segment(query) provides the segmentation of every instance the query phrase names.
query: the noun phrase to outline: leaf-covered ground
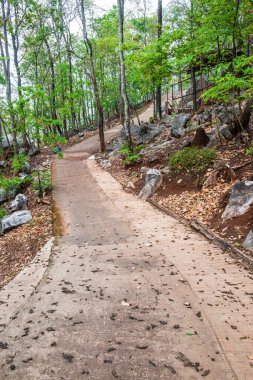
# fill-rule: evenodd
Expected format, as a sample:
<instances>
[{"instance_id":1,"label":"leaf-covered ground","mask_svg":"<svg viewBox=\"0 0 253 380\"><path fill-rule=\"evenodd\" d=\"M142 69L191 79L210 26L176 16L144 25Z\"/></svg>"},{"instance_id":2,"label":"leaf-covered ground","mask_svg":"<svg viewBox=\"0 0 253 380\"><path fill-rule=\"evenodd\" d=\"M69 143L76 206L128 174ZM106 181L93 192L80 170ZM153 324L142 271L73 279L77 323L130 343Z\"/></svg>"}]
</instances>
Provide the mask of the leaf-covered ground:
<instances>
[{"instance_id":1,"label":"leaf-covered ground","mask_svg":"<svg viewBox=\"0 0 253 380\"><path fill-rule=\"evenodd\" d=\"M28 198L28 208L32 211L33 219L28 223L10 231L0 237L0 289L13 278L33 259L36 254L53 235L53 198L52 194L48 194L41 199L33 192L31 188L29 188L24 192ZM33 169L38 166L51 171L52 153L51 149L44 148L36 157L31 160L31 164ZM79 142L83 139L93 135L97 133L97 131L92 131L88 132L85 132L83 136L74 136L69 139L68 146Z\"/></svg>"},{"instance_id":2,"label":"leaf-covered ground","mask_svg":"<svg viewBox=\"0 0 253 380\"><path fill-rule=\"evenodd\" d=\"M250 164L242 167L240 166L250 161L245 154L245 145L238 142L228 144L218 148L218 155L217 160L221 160L233 167L236 174L236 178L232 180L222 175L218 177L217 183L207 187L203 185L207 177L214 171L211 165L207 171L199 175L187 173L177 174L173 173L163 174L163 182L161 186L153 196L153 200L176 214L189 221L196 219L203 222L210 229L218 235L236 246L240 248L249 230L253 223L253 207L244 216L223 222L221 216L227 203L230 190L236 181L244 179L252 179L253 173ZM168 167L168 155L181 147L185 140L181 138L160 154L158 159L151 163L142 162L128 167L122 165L120 158L111 158L112 166L108 170L124 187L128 191L138 195L144 183L145 174L140 173L141 167L156 168L160 170Z\"/></svg>"}]
</instances>

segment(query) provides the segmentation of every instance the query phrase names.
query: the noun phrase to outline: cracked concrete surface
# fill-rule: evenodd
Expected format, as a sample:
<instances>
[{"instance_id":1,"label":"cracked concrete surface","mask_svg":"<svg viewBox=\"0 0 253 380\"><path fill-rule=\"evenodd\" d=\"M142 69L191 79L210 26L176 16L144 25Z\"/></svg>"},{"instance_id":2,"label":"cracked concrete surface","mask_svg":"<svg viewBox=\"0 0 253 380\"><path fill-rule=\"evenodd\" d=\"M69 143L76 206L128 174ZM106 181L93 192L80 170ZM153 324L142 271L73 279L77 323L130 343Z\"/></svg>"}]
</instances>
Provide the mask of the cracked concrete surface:
<instances>
[{"instance_id":1,"label":"cracked concrete surface","mask_svg":"<svg viewBox=\"0 0 253 380\"><path fill-rule=\"evenodd\" d=\"M9 292L6 298L6 288L1 292L0 313L0 379L53 380L63 379L70 380L81 379L108 380L112 379L133 380L177 379L190 380L205 378L227 380L234 379L247 380L253 378L252 358L252 288L253 276L214 246L167 215L163 215L149 205L124 192L119 184L92 161L87 158L98 149L97 135L66 150L64 160L54 162L53 178L56 186L55 195L59 236L56 242L46 270L40 274L40 281L13 315L13 304L21 300L27 285L28 269L22 282L9 284ZM119 132L113 129L109 135Z\"/></svg>"}]
</instances>

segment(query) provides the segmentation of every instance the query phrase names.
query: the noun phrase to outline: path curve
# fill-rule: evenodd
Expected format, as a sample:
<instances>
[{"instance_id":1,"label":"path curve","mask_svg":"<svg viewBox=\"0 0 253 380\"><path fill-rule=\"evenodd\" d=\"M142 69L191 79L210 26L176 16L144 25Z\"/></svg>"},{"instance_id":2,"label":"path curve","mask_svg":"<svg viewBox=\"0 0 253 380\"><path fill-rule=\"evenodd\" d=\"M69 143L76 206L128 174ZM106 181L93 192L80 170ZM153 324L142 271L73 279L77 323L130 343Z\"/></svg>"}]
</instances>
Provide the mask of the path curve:
<instances>
[{"instance_id":1,"label":"path curve","mask_svg":"<svg viewBox=\"0 0 253 380\"><path fill-rule=\"evenodd\" d=\"M204 375L209 379L230 380L234 379L245 380L252 379L252 369L249 357L252 352L252 295L250 291L252 276L195 233L181 225L175 220L156 211L149 205L124 192L119 184L107 173L103 171L87 158L98 150L98 137L94 136L66 150L64 160L54 162L53 178L56 186L55 196L59 227L62 236L57 238L47 269L38 285L28 300L10 321L2 325L0 340L0 379L41 380L54 379L135 380L176 379L189 380L202 379ZM10 292L22 295L25 289L20 282L16 287L8 288ZM12 305L7 303L0 307L7 313ZM107 132L108 137L118 133L119 128Z\"/></svg>"}]
</instances>

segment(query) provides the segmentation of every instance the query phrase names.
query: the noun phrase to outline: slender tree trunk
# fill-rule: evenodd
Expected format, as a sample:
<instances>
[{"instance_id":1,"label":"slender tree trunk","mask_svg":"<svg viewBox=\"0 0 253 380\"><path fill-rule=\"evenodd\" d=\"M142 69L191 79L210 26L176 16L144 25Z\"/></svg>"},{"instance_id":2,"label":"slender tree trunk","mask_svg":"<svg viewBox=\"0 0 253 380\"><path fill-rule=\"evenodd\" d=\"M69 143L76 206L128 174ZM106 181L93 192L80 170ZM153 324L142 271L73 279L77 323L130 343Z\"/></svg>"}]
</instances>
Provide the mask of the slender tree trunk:
<instances>
[{"instance_id":1,"label":"slender tree trunk","mask_svg":"<svg viewBox=\"0 0 253 380\"><path fill-rule=\"evenodd\" d=\"M85 9L85 4L84 0L80 0L81 10L81 16L83 36L87 49L89 55L91 74L91 78L93 86L94 96L96 104L98 115L98 124L99 132L100 146L102 153L105 149L104 126L104 116L103 109L101 101L100 96L97 80L95 67L93 55L93 49L92 44L89 38L88 37L86 24Z\"/></svg>"},{"instance_id":2,"label":"slender tree trunk","mask_svg":"<svg viewBox=\"0 0 253 380\"><path fill-rule=\"evenodd\" d=\"M59 132L59 134L62 134L62 132L58 124L57 119L56 103L55 84L55 73L53 57L52 55L50 46L47 39L45 37L44 41L47 48L49 59L51 74L51 97L52 101L51 102L51 112L52 118L55 123L53 122L53 127L54 133Z\"/></svg>"},{"instance_id":3,"label":"slender tree trunk","mask_svg":"<svg viewBox=\"0 0 253 380\"><path fill-rule=\"evenodd\" d=\"M67 55L68 59L69 73L69 83L70 101L71 121L72 125L72 129L75 129L76 121L76 117L74 105L73 96L73 80L72 57L70 52L68 51Z\"/></svg>"},{"instance_id":4,"label":"slender tree trunk","mask_svg":"<svg viewBox=\"0 0 253 380\"><path fill-rule=\"evenodd\" d=\"M25 126L25 112L23 100L22 87L22 82L20 69L18 56L19 46L19 37L17 28L18 22L18 16L17 9L16 5L14 10L15 14L15 17L11 35L14 61L17 76L18 92L18 96L20 104L20 124L22 131L23 147L28 151L30 147L30 145L27 136Z\"/></svg>"},{"instance_id":5,"label":"slender tree trunk","mask_svg":"<svg viewBox=\"0 0 253 380\"><path fill-rule=\"evenodd\" d=\"M133 151L133 146L130 127L130 116L129 103L126 86L126 81L125 66L123 46L124 42L124 0L117 0L118 5L119 27L119 51L120 61L121 83L121 95L123 99L124 105L124 127L127 133L129 146L130 151Z\"/></svg>"},{"instance_id":6,"label":"slender tree trunk","mask_svg":"<svg viewBox=\"0 0 253 380\"><path fill-rule=\"evenodd\" d=\"M11 3L7 2L7 9L5 9L6 0L1 0L2 14L3 21L2 22L3 26L4 46L1 37L0 40L0 44L1 54L3 61L3 65L4 73L6 84L6 96L9 109L10 116L12 128L13 144L15 154L18 154L19 149L18 148L17 138L16 123L13 106L12 101L11 79L10 60L9 48L8 35L8 21L10 17L10 4Z\"/></svg>"},{"instance_id":7,"label":"slender tree trunk","mask_svg":"<svg viewBox=\"0 0 253 380\"><path fill-rule=\"evenodd\" d=\"M162 118L161 99L162 95L161 94L161 85L160 83L157 87L156 92L156 113L158 118L160 119ZM158 40L161 36L162 32L162 0L158 0L157 17L158 15Z\"/></svg>"},{"instance_id":8,"label":"slender tree trunk","mask_svg":"<svg viewBox=\"0 0 253 380\"><path fill-rule=\"evenodd\" d=\"M192 86L193 92L192 90L193 94L192 93L193 100L193 111L197 111L197 90L196 77L195 68L193 67L191 68L192 78Z\"/></svg>"}]
</instances>

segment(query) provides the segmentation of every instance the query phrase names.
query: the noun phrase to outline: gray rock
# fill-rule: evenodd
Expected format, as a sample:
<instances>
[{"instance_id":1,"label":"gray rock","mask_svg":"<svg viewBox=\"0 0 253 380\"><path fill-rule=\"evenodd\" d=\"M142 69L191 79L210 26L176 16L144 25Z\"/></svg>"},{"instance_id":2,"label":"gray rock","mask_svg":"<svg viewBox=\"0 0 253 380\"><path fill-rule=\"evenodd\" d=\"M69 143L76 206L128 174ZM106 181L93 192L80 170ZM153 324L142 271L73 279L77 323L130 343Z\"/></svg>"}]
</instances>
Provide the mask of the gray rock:
<instances>
[{"instance_id":1,"label":"gray rock","mask_svg":"<svg viewBox=\"0 0 253 380\"><path fill-rule=\"evenodd\" d=\"M162 144L158 145L152 145L145 148L141 150L140 155L140 156L144 161L149 162L153 162L159 158L158 154L161 148L161 146Z\"/></svg>"},{"instance_id":2,"label":"gray rock","mask_svg":"<svg viewBox=\"0 0 253 380\"><path fill-rule=\"evenodd\" d=\"M118 140L113 140L108 143L106 149L106 151L111 152L118 152L121 148L123 144L123 142L121 138L116 139Z\"/></svg>"},{"instance_id":3,"label":"gray rock","mask_svg":"<svg viewBox=\"0 0 253 380\"><path fill-rule=\"evenodd\" d=\"M4 168L8 167L8 162L3 160L4 161L0 161L0 168Z\"/></svg>"},{"instance_id":4,"label":"gray rock","mask_svg":"<svg viewBox=\"0 0 253 380\"><path fill-rule=\"evenodd\" d=\"M130 127L131 134L133 142L138 145L151 142L154 138L160 134L161 134L164 129L164 127L153 125L155 124L147 124L135 125L131 124ZM127 133L124 127L121 131L120 136L123 141L127 141Z\"/></svg>"},{"instance_id":5,"label":"gray rock","mask_svg":"<svg viewBox=\"0 0 253 380\"><path fill-rule=\"evenodd\" d=\"M23 210L27 209L27 197L23 194L18 194L12 202L11 201L10 208L11 212Z\"/></svg>"},{"instance_id":6,"label":"gray rock","mask_svg":"<svg viewBox=\"0 0 253 380\"><path fill-rule=\"evenodd\" d=\"M190 119L190 115L188 114L181 113L181 114L176 115L173 121L172 122L172 126L170 130L171 134L172 137L179 138L183 136L186 132L185 128L186 128L188 120Z\"/></svg>"},{"instance_id":7,"label":"gray rock","mask_svg":"<svg viewBox=\"0 0 253 380\"><path fill-rule=\"evenodd\" d=\"M166 141L161 144L157 145L152 145L143 149L142 150L140 153L141 155L144 154L153 152L162 151L169 147L172 143L173 142L171 139L170 141Z\"/></svg>"},{"instance_id":8,"label":"gray rock","mask_svg":"<svg viewBox=\"0 0 253 380\"><path fill-rule=\"evenodd\" d=\"M225 210L222 215L222 219L225 220L245 214L253 203L253 181L244 180L237 183L233 186L231 194L228 203Z\"/></svg>"},{"instance_id":9,"label":"gray rock","mask_svg":"<svg viewBox=\"0 0 253 380\"><path fill-rule=\"evenodd\" d=\"M79 138L84 137L84 132L80 132L79 134L78 132L78 137L81 137Z\"/></svg>"},{"instance_id":10,"label":"gray rock","mask_svg":"<svg viewBox=\"0 0 253 380\"><path fill-rule=\"evenodd\" d=\"M146 200L148 198L152 196L162 183L162 179L163 179L162 175L159 170L155 169L149 169L146 175L145 179L145 183L143 188L142 189L139 194L139 198Z\"/></svg>"},{"instance_id":11,"label":"gray rock","mask_svg":"<svg viewBox=\"0 0 253 380\"><path fill-rule=\"evenodd\" d=\"M171 115L164 115L162 119L162 122L165 123L165 126L171 126L172 121L174 117Z\"/></svg>"},{"instance_id":12,"label":"gray rock","mask_svg":"<svg viewBox=\"0 0 253 380\"><path fill-rule=\"evenodd\" d=\"M8 135L8 138L4 137L2 140L2 148L4 149L8 149L12 147L13 147L14 143L13 137L12 135ZM22 146L22 140L19 136L17 139L18 146Z\"/></svg>"},{"instance_id":13,"label":"gray rock","mask_svg":"<svg viewBox=\"0 0 253 380\"><path fill-rule=\"evenodd\" d=\"M225 139L229 141L233 139L234 137L230 131L229 128L229 126L225 124L226 125L222 125L220 128L220 132Z\"/></svg>"},{"instance_id":14,"label":"gray rock","mask_svg":"<svg viewBox=\"0 0 253 380\"><path fill-rule=\"evenodd\" d=\"M243 243L243 247L247 249L253 249L253 229L251 229L248 234Z\"/></svg>"},{"instance_id":15,"label":"gray rock","mask_svg":"<svg viewBox=\"0 0 253 380\"><path fill-rule=\"evenodd\" d=\"M110 168L112 165L110 161L108 160L102 160L100 163L103 168L106 169Z\"/></svg>"},{"instance_id":16,"label":"gray rock","mask_svg":"<svg viewBox=\"0 0 253 380\"><path fill-rule=\"evenodd\" d=\"M140 173L145 174L147 172L148 168L146 167L141 167L140 172Z\"/></svg>"},{"instance_id":17,"label":"gray rock","mask_svg":"<svg viewBox=\"0 0 253 380\"><path fill-rule=\"evenodd\" d=\"M223 125L221 130L219 127L219 132L218 134L217 128L212 128L208 134L207 134L209 138L210 139L208 145L207 143L207 147L219 146L222 143L226 143L226 141L231 139L231 135L233 139L233 137L230 133L228 127L227 127Z\"/></svg>"},{"instance_id":18,"label":"gray rock","mask_svg":"<svg viewBox=\"0 0 253 380\"><path fill-rule=\"evenodd\" d=\"M24 179L28 177L28 175L24 173L19 173L19 175L18 176L22 179Z\"/></svg>"},{"instance_id":19,"label":"gray rock","mask_svg":"<svg viewBox=\"0 0 253 380\"><path fill-rule=\"evenodd\" d=\"M0 204L6 202L8 200L8 196L7 196L8 194L6 190L2 188L0 188Z\"/></svg>"},{"instance_id":20,"label":"gray rock","mask_svg":"<svg viewBox=\"0 0 253 380\"><path fill-rule=\"evenodd\" d=\"M42 151L37 147L33 147L35 148L30 149L28 153L29 157L32 157L40 153Z\"/></svg>"},{"instance_id":21,"label":"gray rock","mask_svg":"<svg viewBox=\"0 0 253 380\"><path fill-rule=\"evenodd\" d=\"M165 167L160 169L160 171L161 173L166 175L170 174L170 170L168 166Z\"/></svg>"},{"instance_id":22,"label":"gray rock","mask_svg":"<svg viewBox=\"0 0 253 380\"><path fill-rule=\"evenodd\" d=\"M3 203L11 200L17 195L18 191L19 190L15 189L7 191L6 189L2 188L0 188L0 204L2 204Z\"/></svg>"},{"instance_id":23,"label":"gray rock","mask_svg":"<svg viewBox=\"0 0 253 380\"><path fill-rule=\"evenodd\" d=\"M28 222L32 219L32 215L30 211L28 210L25 210L21 211L17 211L9 215L2 218L1 223L1 227L0 229L2 233L7 232L7 231L17 227Z\"/></svg>"},{"instance_id":24,"label":"gray rock","mask_svg":"<svg viewBox=\"0 0 253 380\"><path fill-rule=\"evenodd\" d=\"M29 163L27 162L25 162L22 170L22 173L29 174L31 173L31 167Z\"/></svg>"}]
</instances>

